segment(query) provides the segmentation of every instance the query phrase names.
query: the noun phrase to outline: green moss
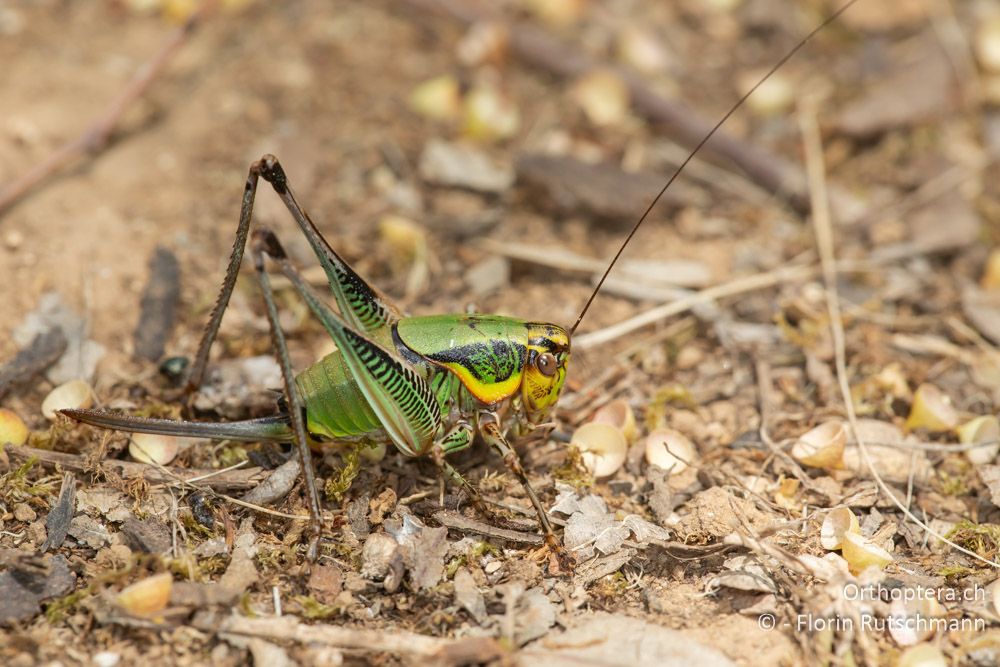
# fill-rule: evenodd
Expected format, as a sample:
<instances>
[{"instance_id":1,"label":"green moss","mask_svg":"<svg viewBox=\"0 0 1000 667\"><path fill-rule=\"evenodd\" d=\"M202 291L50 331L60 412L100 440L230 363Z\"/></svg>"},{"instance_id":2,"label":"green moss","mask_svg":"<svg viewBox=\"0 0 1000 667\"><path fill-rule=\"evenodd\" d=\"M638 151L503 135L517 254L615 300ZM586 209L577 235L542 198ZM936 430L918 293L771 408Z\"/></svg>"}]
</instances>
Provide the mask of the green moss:
<instances>
[{"instance_id":1,"label":"green moss","mask_svg":"<svg viewBox=\"0 0 1000 667\"><path fill-rule=\"evenodd\" d=\"M60 598L55 599L47 604L44 612L46 617L50 624L60 623L82 600L93 594L92 588L88 586Z\"/></svg>"},{"instance_id":2,"label":"green moss","mask_svg":"<svg viewBox=\"0 0 1000 667\"><path fill-rule=\"evenodd\" d=\"M459 569L468 563L468 558L465 554L454 558L445 565L445 579L448 580L452 579L457 571Z\"/></svg>"},{"instance_id":3,"label":"green moss","mask_svg":"<svg viewBox=\"0 0 1000 667\"><path fill-rule=\"evenodd\" d=\"M469 555L470 559L477 559L487 555L493 555L498 557L502 555L501 550L495 545L487 541L478 541L469 549Z\"/></svg>"},{"instance_id":4,"label":"green moss","mask_svg":"<svg viewBox=\"0 0 1000 667\"><path fill-rule=\"evenodd\" d=\"M618 571L601 578L594 586L591 591L592 594L600 598L611 600L620 598L625 594L628 589L629 584L624 574Z\"/></svg>"},{"instance_id":5,"label":"green moss","mask_svg":"<svg viewBox=\"0 0 1000 667\"><path fill-rule=\"evenodd\" d=\"M553 469L552 474L555 479L563 482L571 486L578 491L584 491L592 487L594 482L593 478L584 465L581 452L576 446L570 445L567 448L567 456L563 464Z\"/></svg>"},{"instance_id":6,"label":"green moss","mask_svg":"<svg viewBox=\"0 0 1000 667\"><path fill-rule=\"evenodd\" d=\"M974 569L966 566L950 565L941 568L935 572L939 575L948 579L958 579L975 573Z\"/></svg>"},{"instance_id":7,"label":"green moss","mask_svg":"<svg viewBox=\"0 0 1000 667\"><path fill-rule=\"evenodd\" d=\"M29 479L29 474L38 462L37 457L31 457L19 466L0 476L0 500L8 502L15 500L24 500L25 498L45 496L54 492L54 482L34 482Z\"/></svg>"},{"instance_id":8,"label":"green moss","mask_svg":"<svg viewBox=\"0 0 1000 667\"><path fill-rule=\"evenodd\" d=\"M296 596L293 598L302 608L302 615L306 618L316 620L324 620L340 614L342 610L338 607L324 604L310 596Z\"/></svg>"},{"instance_id":9,"label":"green moss","mask_svg":"<svg viewBox=\"0 0 1000 667\"><path fill-rule=\"evenodd\" d=\"M189 535L199 536L206 539L213 537L214 535L213 531L209 529L195 519L193 515L188 512L181 512L179 516L180 521Z\"/></svg>"},{"instance_id":10,"label":"green moss","mask_svg":"<svg viewBox=\"0 0 1000 667\"><path fill-rule=\"evenodd\" d=\"M952 475L945 471L939 471L938 475L940 486L940 490L942 494L955 497L967 495L969 492L965 477L957 475Z\"/></svg>"},{"instance_id":11,"label":"green moss","mask_svg":"<svg viewBox=\"0 0 1000 667\"><path fill-rule=\"evenodd\" d=\"M674 383L660 387L655 393L646 408L644 423L647 431L652 431L663 426L666 422L666 415L669 408L674 406L692 409L697 407L697 403L686 386L678 383Z\"/></svg>"},{"instance_id":12,"label":"green moss","mask_svg":"<svg viewBox=\"0 0 1000 667\"><path fill-rule=\"evenodd\" d=\"M361 462L360 451L369 446L366 444L347 446L341 454L343 466L337 474L326 482L324 490L327 500L339 502L350 488L361 469Z\"/></svg>"},{"instance_id":13,"label":"green moss","mask_svg":"<svg viewBox=\"0 0 1000 667\"><path fill-rule=\"evenodd\" d=\"M218 454L218 462L221 467L226 468L233 466L243 461L247 460L247 453L245 447L238 445L231 445L223 448Z\"/></svg>"},{"instance_id":14,"label":"green moss","mask_svg":"<svg viewBox=\"0 0 1000 667\"><path fill-rule=\"evenodd\" d=\"M503 556L501 550L495 545L487 541L478 541L471 546L465 553L453 559L447 563L445 568L446 580L451 580L458 569L470 563L474 563L484 556L489 555L493 555L499 557Z\"/></svg>"},{"instance_id":15,"label":"green moss","mask_svg":"<svg viewBox=\"0 0 1000 667\"><path fill-rule=\"evenodd\" d=\"M988 560L993 560L1000 550L1000 524L978 524L968 520L963 520L954 526L946 537L961 546Z\"/></svg>"},{"instance_id":16,"label":"green moss","mask_svg":"<svg viewBox=\"0 0 1000 667\"><path fill-rule=\"evenodd\" d=\"M261 545L255 557L255 563L261 570L269 572L282 571L293 565L295 561L293 549L284 545Z\"/></svg>"},{"instance_id":17,"label":"green moss","mask_svg":"<svg viewBox=\"0 0 1000 667\"><path fill-rule=\"evenodd\" d=\"M164 419L177 420L182 417L180 405L165 403L154 399L150 399L147 403L134 412L135 416L146 418L159 418Z\"/></svg>"}]
</instances>

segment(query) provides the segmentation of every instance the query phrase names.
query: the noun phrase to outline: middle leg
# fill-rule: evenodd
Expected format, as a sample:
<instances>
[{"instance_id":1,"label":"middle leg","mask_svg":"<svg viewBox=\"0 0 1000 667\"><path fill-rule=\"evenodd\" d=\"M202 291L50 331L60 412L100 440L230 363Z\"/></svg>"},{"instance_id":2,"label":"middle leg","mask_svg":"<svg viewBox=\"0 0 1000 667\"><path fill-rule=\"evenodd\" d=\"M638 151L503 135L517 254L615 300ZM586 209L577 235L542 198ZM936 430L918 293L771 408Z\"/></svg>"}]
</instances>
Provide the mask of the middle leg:
<instances>
[{"instance_id":1,"label":"middle leg","mask_svg":"<svg viewBox=\"0 0 1000 667\"><path fill-rule=\"evenodd\" d=\"M281 368L288 408L296 445L303 473L310 513L310 529L311 535L307 555L309 561L315 561L318 555L318 545L322 527L322 513L305 423L305 408L297 388L285 337L281 328L273 292L265 267L265 254L269 254L268 235L255 232L252 237L251 250L255 272L263 295L275 354Z\"/></svg>"},{"instance_id":2,"label":"middle leg","mask_svg":"<svg viewBox=\"0 0 1000 667\"><path fill-rule=\"evenodd\" d=\"M503 433L498 415L489 411L481 411L479 417L479 429L484 439L501 457L509 470L517 477L529 498L537 514L546 544L551 554L555 555L560 570L571 572L573 568L572 561L554 532L546 512L528 479L517 453L507 441Z\"/></svg>"}]
</instances>

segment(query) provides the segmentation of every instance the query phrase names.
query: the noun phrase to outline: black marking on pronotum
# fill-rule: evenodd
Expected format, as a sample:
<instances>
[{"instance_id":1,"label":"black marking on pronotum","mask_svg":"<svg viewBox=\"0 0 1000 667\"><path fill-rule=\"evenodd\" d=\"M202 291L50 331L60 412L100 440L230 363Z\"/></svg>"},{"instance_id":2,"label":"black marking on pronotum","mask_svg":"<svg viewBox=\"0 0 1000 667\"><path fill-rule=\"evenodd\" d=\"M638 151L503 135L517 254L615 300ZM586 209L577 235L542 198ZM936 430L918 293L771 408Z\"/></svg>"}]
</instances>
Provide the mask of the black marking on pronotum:
<instances>
[{"instance_id":1,"label":"black marking on pronotum","mask_svg":"<svg viewBox=\"0 0 1000 667\"><path fill-rule=\"evenodd\" d=\"M422 356L407 346L398 333L398 323L394 323L391 327L392 340L398 354L408 363L412 365L423 365L427 362Z\"/></svg>"},{"instance_id":2,"label":"black marking on pronotum","mask_svg":"<svg viewBox=\"0 0 1000 667\"><path fill-rule=\"evenodd\" d=\"M494 340L487 342L469 344L426 355L431 360L441 364L458 364L467 370L473 378L480 382L497 383L506 381L519 369L523 367L527 352L525 346L506 340Z\"/></svg>"}]
</instances>

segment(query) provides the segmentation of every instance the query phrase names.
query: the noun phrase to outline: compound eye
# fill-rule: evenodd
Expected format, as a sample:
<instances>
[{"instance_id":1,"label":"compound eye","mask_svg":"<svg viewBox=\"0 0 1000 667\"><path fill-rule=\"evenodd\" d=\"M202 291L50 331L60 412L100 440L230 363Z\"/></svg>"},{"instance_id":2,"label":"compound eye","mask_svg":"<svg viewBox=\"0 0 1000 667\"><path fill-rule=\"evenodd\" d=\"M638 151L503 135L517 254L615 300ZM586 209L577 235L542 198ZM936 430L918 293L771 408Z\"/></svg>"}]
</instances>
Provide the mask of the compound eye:
<instances>
[{"instance_id":1,"label":"compound eye","mask_svg":"<svg viewBox=\"0 0 1000 667\"><path fill-rule=\"evenodd\" d=\"M545 376L551 376L555 374L558 364L556 358L553 354L546 352L538 356L535 363L538 370Z\"/></svg>"}]
</instances>

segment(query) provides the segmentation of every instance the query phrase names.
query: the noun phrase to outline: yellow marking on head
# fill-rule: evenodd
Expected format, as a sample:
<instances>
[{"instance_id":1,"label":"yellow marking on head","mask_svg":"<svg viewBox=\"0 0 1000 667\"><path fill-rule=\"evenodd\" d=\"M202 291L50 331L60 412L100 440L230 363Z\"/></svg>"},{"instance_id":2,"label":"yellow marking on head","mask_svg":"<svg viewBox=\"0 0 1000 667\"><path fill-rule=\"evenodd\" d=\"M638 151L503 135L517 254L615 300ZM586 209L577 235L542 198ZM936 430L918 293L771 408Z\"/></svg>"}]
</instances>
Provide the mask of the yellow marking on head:
<instances>
[{"instance_id":1,"label":"yellow marking on head","mask_svg":"<svg viewBox=\"0 0 1000 667\"><path fill-rule=\"evenodd\" d=\"M547 417L548 412L557 401L565 381L567 366L570 354L570 341L568 333L561 327L552 324L538 323L528 323L528 358L525 366L522 387L522 400L529 420L535 423L542 421ZM538 367L538 358L545 354L552 355L556 361L554 371L547 374Z\"/></svg>"}]
</instances>

